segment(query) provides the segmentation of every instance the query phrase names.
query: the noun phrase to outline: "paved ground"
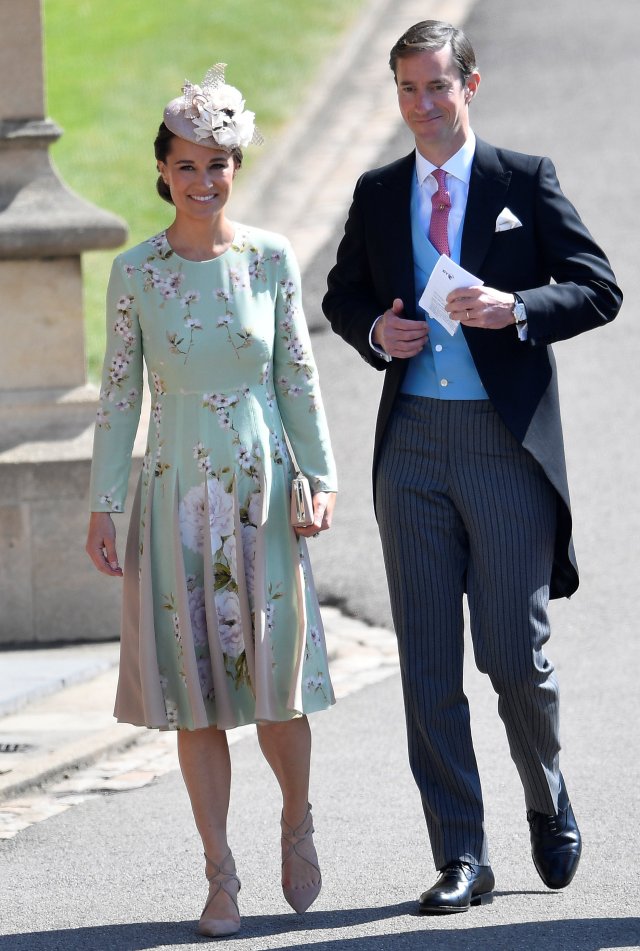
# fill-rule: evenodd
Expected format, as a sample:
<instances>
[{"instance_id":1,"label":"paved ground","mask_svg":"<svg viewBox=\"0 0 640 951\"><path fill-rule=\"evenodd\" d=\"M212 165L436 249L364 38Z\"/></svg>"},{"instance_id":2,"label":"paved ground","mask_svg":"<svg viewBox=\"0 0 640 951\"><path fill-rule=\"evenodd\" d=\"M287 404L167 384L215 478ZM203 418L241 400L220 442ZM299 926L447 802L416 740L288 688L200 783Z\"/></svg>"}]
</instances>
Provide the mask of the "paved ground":
<instances>
[{"instance_id":1,"label":"paved ground","mask_svg":"<svg viewBox=\"0 0 640 951\"><path fill-rule=\"evenodd\" d=\"M554 605L551 650L563 687L563 765L584 835L584 859L572 888L554 894L543 888L530 863L521 794L488 684L468 664L467 686L484 789L497 892L493 905L447 920L415 918L413 901L434 875L416 793L406 763L400 696L377 534L371 513L368 474L378 377L327 331L314 337L342 482L335 529L315 547L314 564L327 617L334 672L344 698L331 711L314 719L314 807L325 885L315 908L303 918L289 913L278 888L277 792L250 731L235 744L231 836L242 880L243 930L238 938L218 945L255 950L313 946L320 951L398 951L403 948L561 951L640 948L639 796L636 568L640 515L635 497L638 457L638 398L634 386L640 352L639 311L633 292L637 253L636 220L640 205L634 87L640 7L632 0L619 0L615 8L586 0L544 0L417 4L414 0L373 0L351 45L338 52L318 87L317 99L238 199L238 216L290 234L304 266L308 316L313 326L323 326L318 304L355 177L361 168L386 161L409 148L394 113L393 86L385 65L388 48L406 26L426 15L468 20L484 79L473 109L476 132L494 142L554 156L565 190L609 253L628 299L615 326L557 347L582 586L571 602ZM199 947L192 930L205 894L198 845L169 737L138 742L124 757L102 759L89 770L72 770L73 782L37 793L28 788L0 813L8 839L0 844L0 951L99 951ZM15 710L26 689L0 691L0 740L56 733L51 711L65 704L76 715L60 721L66 738L92 718L79 718L72 690L84 691L87 712L104 717L92 735L109 726L113 668L108 666L91 684L81 682L44 697L52 681L39 682L40 699ZM65 809L45 822L31 822L54 803ZM0 754L0 769L9 757L29 768L29 754ZM35 673L39 652L22 656ZM21 665L14 661L10 679L17 684ZM112 664L107 648L94 662ZM79 680L78 661L65 672ZM337 607L360 620L349 623ZM32 798L20 813L14 805Z\"/></svg>"},{"instance_id":2,"label":"paved ground","mask_svg":"<svg viewBox=\"0 0 640 951\"><path fill-rule=\"evenodd\" d=\"M116 642L2 653L3 676L0 685L0 738L0 788L0 839L11 839L24 829L100 793L128 790L143 786L177 767L174 735L115 723L112 713L117 678L118 646ZM363 624L347 617L334 608L326 607L323 612L334 687L338 700L397 671L396 639L390 630ZM252 726L230 731L233 744L255 732Z\"/></svg>"}]
</instances>

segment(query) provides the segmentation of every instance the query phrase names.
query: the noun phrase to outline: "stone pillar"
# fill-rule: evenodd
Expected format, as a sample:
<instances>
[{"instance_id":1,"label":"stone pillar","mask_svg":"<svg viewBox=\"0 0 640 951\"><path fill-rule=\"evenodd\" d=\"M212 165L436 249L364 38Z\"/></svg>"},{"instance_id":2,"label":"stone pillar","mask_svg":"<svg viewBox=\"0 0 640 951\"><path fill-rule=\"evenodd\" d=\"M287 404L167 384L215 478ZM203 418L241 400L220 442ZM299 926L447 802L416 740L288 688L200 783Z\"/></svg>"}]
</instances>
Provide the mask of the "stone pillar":
<instances>
[{"instance_id":1,"label":"stone pillar","mask_svg":"<svg viewBox=\"0 0 640 951\"><path fill-rule=\"evenodd\" d=\"M45 113L41 0L0 0L0 643L106 638L117 634L117 591L105 589L82 550L87 518L87 483L97 392L86 380L84 345L81 253L86 250L116 247L126 241L127 231L124 221L82 199L64 185L51 165L48 148L63 132Z\"/></svg>"}]
</instances>

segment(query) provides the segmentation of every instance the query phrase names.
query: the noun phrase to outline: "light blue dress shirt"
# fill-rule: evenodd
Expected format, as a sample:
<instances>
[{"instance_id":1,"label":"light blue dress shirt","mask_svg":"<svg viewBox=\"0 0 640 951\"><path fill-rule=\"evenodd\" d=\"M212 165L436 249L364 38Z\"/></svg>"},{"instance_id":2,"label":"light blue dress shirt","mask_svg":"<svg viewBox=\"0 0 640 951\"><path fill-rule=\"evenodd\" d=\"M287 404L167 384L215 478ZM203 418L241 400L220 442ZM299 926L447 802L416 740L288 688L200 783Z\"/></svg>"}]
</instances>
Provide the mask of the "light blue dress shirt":
<instances>
[{"instance_id":1,"label":"light blue dress shirt","mask_svg":"<svg viewBox=\"0 0 640 951\"><path fill-rule=\"evenodd\" d=\"M423 350L409 360L401 391L405 393L439 399L460 400L477 400L488 399L487 393L480 379L461 328L452 336L435 320L429 320L429 339ZM416 174L413 181L411 200L411 218L416 298L416 313L429 317L418 303L428 279L440 255L428 238L431 209L431 196L438 188L431 174L435 167L416 152ZM475 149L475 136L471 135L462 148L443 167L447 174L447 185L452 202L448 225L450 256L456 263L460 262L462 231L471 166Z\"/></svg>"}]
</instances>

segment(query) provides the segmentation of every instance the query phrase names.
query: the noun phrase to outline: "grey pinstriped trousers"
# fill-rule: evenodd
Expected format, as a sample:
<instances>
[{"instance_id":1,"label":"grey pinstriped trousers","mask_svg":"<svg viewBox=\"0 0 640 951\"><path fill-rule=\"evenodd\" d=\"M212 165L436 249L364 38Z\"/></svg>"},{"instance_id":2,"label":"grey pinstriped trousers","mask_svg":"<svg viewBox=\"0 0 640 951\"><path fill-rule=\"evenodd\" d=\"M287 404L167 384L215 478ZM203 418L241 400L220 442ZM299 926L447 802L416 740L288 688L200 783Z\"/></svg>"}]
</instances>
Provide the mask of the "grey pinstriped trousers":
<instances>
[{"instance_id":1,"label":"grey pinstriped trousers","mask_svg":"<svg viewBox=\"0 0 640 951\"><path fill-rule=\"evenodd\" d=\"M488 865L481 787L471 738L467 698L463 691L463 593L467 592L475 663L488 676L499 697L498 710L506 728L510 751L523 784L526 806L548 814L557 812L559 795L565 796L558 765L558 687L553 668L542 649L550 634L547 611L555 532L556 495L540 467L507 430L489 401L446 401L405 395L398 396L384 439L376 475L377 511L394 623L398 640L407 725L410 766L420 791L436 868L458 859Z\"/></svg>"}]
</instances>

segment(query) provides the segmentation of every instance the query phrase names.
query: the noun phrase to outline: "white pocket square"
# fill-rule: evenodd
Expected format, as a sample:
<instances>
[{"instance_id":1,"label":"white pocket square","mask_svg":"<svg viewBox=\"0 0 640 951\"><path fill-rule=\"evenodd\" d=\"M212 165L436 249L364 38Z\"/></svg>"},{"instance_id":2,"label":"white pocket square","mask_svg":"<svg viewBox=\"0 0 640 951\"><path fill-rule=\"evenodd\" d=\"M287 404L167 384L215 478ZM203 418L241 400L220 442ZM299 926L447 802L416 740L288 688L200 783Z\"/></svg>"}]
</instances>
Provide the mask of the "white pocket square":
<instances>
[{"instance_id":1,"label":"white pocket square","mask_svg":"<svg viewBox=\"0 0 640 951\"><path fill-rule=\"evenodd\" d=\"M497 232L515 229L522 226L521 222L508 207L505 207L497 217L495 231Z\"/></svg>"}]
</instances>

